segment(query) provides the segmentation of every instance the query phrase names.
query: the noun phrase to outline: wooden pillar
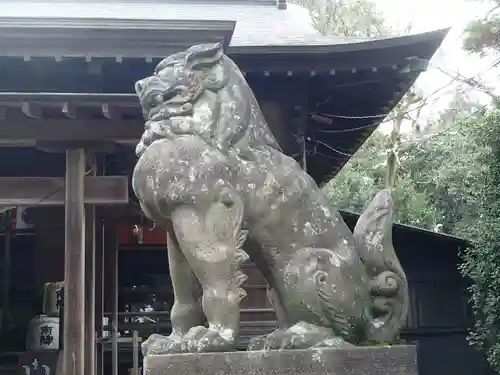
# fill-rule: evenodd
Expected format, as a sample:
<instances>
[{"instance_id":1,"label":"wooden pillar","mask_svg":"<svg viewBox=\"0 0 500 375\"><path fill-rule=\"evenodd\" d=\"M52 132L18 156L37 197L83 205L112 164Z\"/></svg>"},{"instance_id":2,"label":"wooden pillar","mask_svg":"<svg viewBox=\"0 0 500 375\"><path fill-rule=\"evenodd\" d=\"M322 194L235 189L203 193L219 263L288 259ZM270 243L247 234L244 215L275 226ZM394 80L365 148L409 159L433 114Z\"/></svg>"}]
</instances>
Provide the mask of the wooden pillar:
<instances>
[{"instance_id":1,"label":"wooden pillar","mask_svg":"<svg viewBox=\"0 0 500 375\"><path fill-rule=\"evenodd\" d=\"M88 205L85 209L85 224L86 232L85 245L86 249L85 260L86 265L85 280L85 341L86 345L85 350L85 373L88 375L95 375L96 367L96 331L95 326L96 308L96 270L95 266L96 262L96 233L95 206Z\"/></svg>"},{"instance_id":2,"label":"wooden pillar","mask_svg":"<svg viewBox=\"0 0 500 375\"><path fill-rule=\"evenodd\" d=\"M65 303L64 316L64 330L63 339L64 343L63 358L63 375L84 375L85 321L85 230L84 195L85 153L83 149L72 149L66 151L65 212L65 284L64 299Z\"/></svg>"},{"instance_id":3,"label":"wooden pillar","mask_svg":"<svg viewBox=\"0 0 500 375\"><path fill-rule=\"evenodd\" d=\"M96 363L96 249L97 245L96 240L96 207L93 205L87 205L85 208L86 248L85 293L85 340L86 344L85 353L85 373L89 375L95 375L97 370ZM98 167L96 158L94 156L91 164L92 170L92 175L96 176Z\"/></svg>"},{"instance_id":4,"label":"wooden pillar","mask_svg":"<svg viewBox=\"0 0 500 375\"><path fill-rule=\"evenodd\" d=\"M95 271L96 277L95 286L96 290L95 297L95 328L98 333L97 336L102 339L104 310L104 272L103 274L104 266L104 233L102 216L100 210L97 214L96 237L96 254ZM104 370L103 368L104 362L102 343L96 347L96 375L102 375Z\"/></svg>"},{"instance_id":5,"label":"wooden pillar","mask_svg":"<svg viewBox=\"0 0 500 375\"><path fill-rule=\"evenodd\" d=\"M106 273L104 274L105 278L105 285L104 289L105 293L105 300L104 298L106 312L111 312L110 322L111 330L111 341L112 345L111 358L112 370L111 375L118 375L118 342L117 338L118 328L118 247L115 218L106 215L104 223L104 239L105 265Z\"/></svg>"},{"instance_id":6,"label":"wooden pillar","mask_svg":"<svg viewBox=\"0 0 500 375\"><path fill-rule=\"evenodd\" d=\"M4 258L3 263L0 267L0 271L3 271L2 305L1 316L1 327L7 331L10 327L11 320L10 319L10 290L11 278L10 274L11 266L11 247L12 225L12 216L15 211L9 210L3 214L5 222L4 226L5 230L4 235Z\"/></svg>"},{"instance_id":7,"label":"wooden pillar","mask_svg":"<svg viewBox=\"0 0 500 375\"><path fill-rule=\"evenodd\" d=\"M115 240L112 248L108 249L112 252L112 281L112 299L113 297L112 306L112 371L112 375L118 375L119 368L118 353L118 245L116 239L116 231L114 231L113 236Z\"/></svg>"}]
</instances>

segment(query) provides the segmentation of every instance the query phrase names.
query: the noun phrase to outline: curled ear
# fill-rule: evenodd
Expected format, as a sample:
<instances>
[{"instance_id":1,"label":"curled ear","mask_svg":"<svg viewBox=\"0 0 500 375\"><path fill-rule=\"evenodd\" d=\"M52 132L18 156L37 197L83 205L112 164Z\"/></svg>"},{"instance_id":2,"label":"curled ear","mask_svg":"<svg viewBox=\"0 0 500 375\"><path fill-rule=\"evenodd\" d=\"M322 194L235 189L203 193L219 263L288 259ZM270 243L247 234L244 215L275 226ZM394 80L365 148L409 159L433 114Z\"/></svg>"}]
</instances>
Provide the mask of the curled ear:
<instances>
[{"instance_id":1,"label":"curled ear","mask_svg":"<svg viewBox=\"0 0 500 375\"><path fill-rule=\"evenodd\" d=\"M144 89L145 83L144 85L144 80L140 80L136 82L134 86L136 94L139 96L141 96Z\"/></svg>"},{"instance_id":2,"label":"curled ear","mask_svg":"<svg viewBox=\"0 0 500 375\"><path fill-rule=\"evenodd\" d=\"M378 259L388 245L392 245L392 238L391 233L392 229L393 203L391 189L384 189L377 194L368 206L364 212L359 218L353 232L356 241L362 248L362 254L363 258L371 258L363 260L373 264L370 260Z\"/></svg>"},{"instance_id":3,"label":"curled ear","mask_svg":"<svg viewBox=\"0 0 500 375\"><path fill-rule=\"evenodd\" d=\"M202 68L206 66L212 66L216 64L222 57L224 53L223 47L222 43L216 43L214 44L208 44L196 45L189 48L186 52L185 60L184 65L186 68L194 70Z\"/></svg>"}]
</instances>

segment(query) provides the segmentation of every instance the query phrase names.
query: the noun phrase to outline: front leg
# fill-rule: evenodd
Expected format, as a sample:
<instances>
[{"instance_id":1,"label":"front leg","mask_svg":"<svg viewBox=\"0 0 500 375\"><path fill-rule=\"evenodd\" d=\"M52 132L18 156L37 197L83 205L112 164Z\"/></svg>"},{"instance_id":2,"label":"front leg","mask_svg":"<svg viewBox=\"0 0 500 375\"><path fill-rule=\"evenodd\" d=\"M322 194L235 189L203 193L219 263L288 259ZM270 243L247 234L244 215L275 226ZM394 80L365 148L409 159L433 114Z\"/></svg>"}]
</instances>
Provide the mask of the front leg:
<instances>
[{"instance_id":1,"label":"front leg","mask_svg":"<svg viewBox=\"0 0 500 375\"><path fill-rule=\"evenodd\" d=\"M239 332L239 322L240 318L239 305L245 294L240 287L245 278L239 271L239 267L245 256L240 249L242 242L241 224L243 215L243 206L237 198L229 196L225 196L220 200L207 205L205 210L197 206L184 205L177 208L172 215L172 224L181 249L201 284L203 292L202 301L202 308L208 322L208 328L199 326L191 329L184 339L184 351L191 352L206 352L234 350L235 341Z\"/></svg>"},{"instance_id":2,"label":"front leg","mask_svg":"<svg viewBox=\"0 0 500 375\"><path fill-rule=\"evenodd\" d=\"M172 333L168 336L156 334L151 335L142 345L143 356L147 355L179 353L184 351L184 338L191 328L204 324L205 320L201 305L201 287L197 278L187 260L181 250L172 229L167 229L167 245L169 265L174 295L174 303L171 310L171 315Z\"/></svg>"}]
</instances>

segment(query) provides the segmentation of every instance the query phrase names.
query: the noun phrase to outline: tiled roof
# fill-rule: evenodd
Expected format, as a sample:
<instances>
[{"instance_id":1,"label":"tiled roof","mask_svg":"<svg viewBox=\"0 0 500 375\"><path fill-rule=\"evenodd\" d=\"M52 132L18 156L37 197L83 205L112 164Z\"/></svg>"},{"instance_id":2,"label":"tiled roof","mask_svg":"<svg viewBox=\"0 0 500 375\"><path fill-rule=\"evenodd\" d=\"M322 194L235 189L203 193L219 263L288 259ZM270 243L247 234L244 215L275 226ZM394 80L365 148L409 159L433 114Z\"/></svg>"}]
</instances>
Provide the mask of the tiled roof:
<instances>
[{"instance_id":1,"label":"tiled roof","mask_svg":"<svg viewBox=\"0 0 500 375\"><path fill-rule=\"evenodd\" d=\"M335 37L326 37L317 32L312 25L308 13L305 9L289 3L285 9L279 9L274 1L254 0L247 1L237 0L139 0L135 1L125 0L97 0L0 0L0 16L10 18L51 18L104 19L158 20L202 20L237 21L231 44L235 47L252 46L280 46L341 44L356 41L350 39Z\"/></svg>"}]
</instances>

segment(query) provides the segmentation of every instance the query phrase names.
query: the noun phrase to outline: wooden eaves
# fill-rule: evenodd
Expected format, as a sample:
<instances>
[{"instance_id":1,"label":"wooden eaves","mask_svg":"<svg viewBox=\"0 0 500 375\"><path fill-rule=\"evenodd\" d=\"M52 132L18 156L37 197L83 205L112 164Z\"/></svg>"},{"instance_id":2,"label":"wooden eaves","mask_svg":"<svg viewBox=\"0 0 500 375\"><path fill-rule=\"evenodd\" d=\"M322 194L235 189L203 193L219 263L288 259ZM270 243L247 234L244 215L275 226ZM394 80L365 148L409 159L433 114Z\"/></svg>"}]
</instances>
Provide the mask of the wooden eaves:
<instances>
[{"instance_id":1,"label":"wooden eaves","mask_svg":"<svg viewBox=\"0 0 500 375\"><path fill-rule=\"evenodd\" d=\"M72 93L0 93L0 144L4 146L33 146L41 142L82 142L105 141L130 144L136 143L142 134L144 127L144 122L142 118L138 98L133 94L115 94L93 93L78 94ZM123 115L133 113L132 119L124 119ZM48 112L53 116L48 117L44 116Z\"/></svg>"}]
</instances>

